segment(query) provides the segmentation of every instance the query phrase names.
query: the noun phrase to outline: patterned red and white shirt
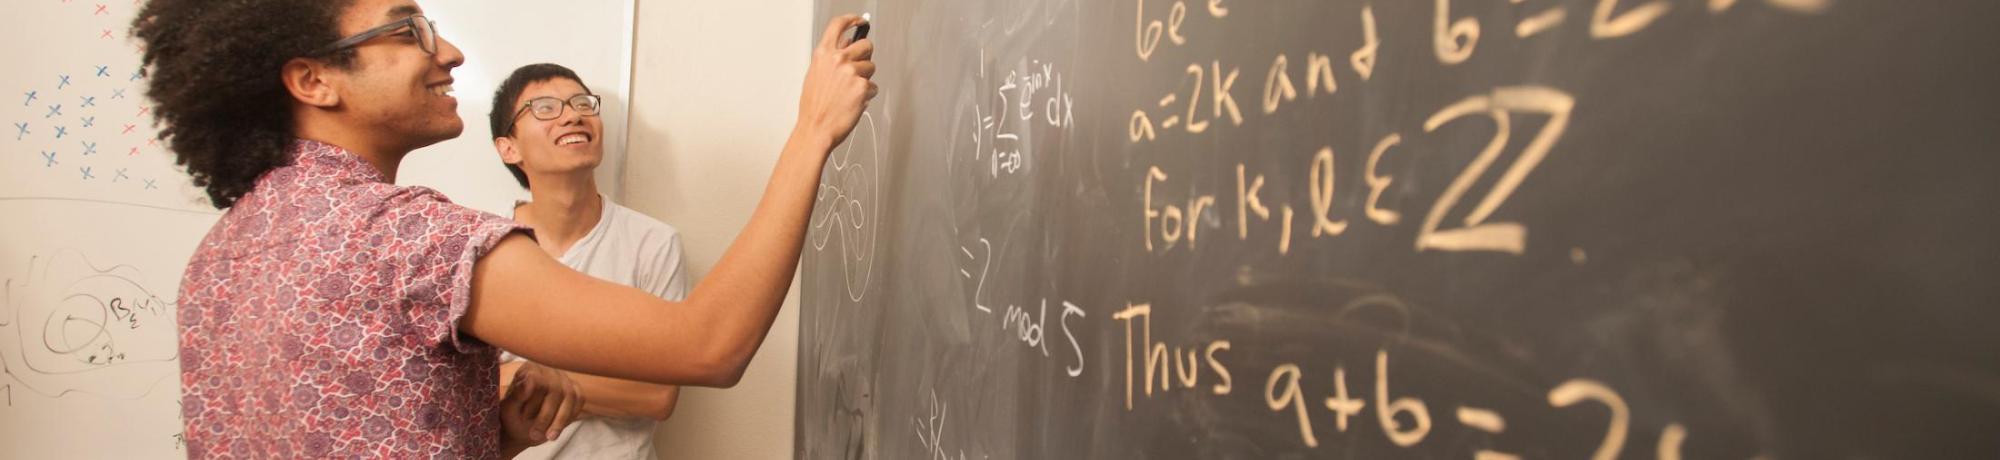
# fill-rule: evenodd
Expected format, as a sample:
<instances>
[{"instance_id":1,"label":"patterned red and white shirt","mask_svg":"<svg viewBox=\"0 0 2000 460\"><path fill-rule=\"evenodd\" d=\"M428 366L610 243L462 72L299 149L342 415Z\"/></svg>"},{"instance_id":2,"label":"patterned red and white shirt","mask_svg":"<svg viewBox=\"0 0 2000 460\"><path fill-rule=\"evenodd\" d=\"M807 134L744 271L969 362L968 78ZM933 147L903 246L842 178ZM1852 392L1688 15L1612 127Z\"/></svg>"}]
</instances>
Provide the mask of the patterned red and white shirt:
<instances>
[{"instance_id":1,"label":"patterned red and white shirt","mask_svg":"<svg viewBox=\"0 0 2000 460\"><path fill-rule=\"evenodd\" d=\"M497 404L497 349L457 332L457 322L468 309L474 262L510 232L527 230L512 220L455 205L435 190L387 184L382 174L356 155L334 145L302 140L293 144L294 165L271 170L213 227L196 252L182 280L179 314L183 417L190 458L495 458L500 454Z\"/></svg>"}]
</instances>

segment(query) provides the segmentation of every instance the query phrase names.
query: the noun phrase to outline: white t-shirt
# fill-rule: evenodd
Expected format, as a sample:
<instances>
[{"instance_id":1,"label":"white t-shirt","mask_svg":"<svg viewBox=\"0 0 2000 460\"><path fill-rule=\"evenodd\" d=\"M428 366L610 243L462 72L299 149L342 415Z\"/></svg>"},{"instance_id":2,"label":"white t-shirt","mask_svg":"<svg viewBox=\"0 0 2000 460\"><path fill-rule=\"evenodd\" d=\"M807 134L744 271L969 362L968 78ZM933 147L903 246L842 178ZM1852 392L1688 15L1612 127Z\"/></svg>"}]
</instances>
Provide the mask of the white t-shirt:
<instances>
[{"instance_id":1,"label":"white t-shirt","mask_svg":"<svg viewBox=\"0 0 2000 460\"><path fill-rule=\"evenodd\" d=\"M602 215L598 223L558 259L562 263L581 272L601 279L635 287L668 300L684 301L688 290L686 276L682 267L682 247L677 229L650 217L611 202L603 198ZM654 433L657 422L648 418L594 418L573 423L556 439L524 451L516 459L622 459L651 460L655 458ZM503 355L503 362L522 360L519 356L508 353Z\"/></svg>"}]
</instances>

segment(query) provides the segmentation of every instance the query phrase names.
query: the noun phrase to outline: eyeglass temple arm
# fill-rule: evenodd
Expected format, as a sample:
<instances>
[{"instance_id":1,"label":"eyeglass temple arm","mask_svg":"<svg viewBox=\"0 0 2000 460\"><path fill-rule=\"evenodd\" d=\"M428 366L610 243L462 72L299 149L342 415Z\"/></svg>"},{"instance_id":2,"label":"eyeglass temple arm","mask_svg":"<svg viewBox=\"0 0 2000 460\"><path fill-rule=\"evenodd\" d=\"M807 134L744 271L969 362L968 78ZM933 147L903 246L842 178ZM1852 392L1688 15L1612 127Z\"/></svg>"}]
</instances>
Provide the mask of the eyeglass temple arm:
<instances>
[{"instance_id":1,"label":"eyeglass temple arm","mask_svg":"<svg viewBox=\"0 0 2000 460\"><path fill-rule=\"evenodd\" d=\"M309 55L316 56L328 54L345 49L374 38L390 31L405 27L414 27L414 21L419 20L419 16L411 16L404 19L384 24L368 30L335 42L314 51Z\"/></svg>"}]
</instances>

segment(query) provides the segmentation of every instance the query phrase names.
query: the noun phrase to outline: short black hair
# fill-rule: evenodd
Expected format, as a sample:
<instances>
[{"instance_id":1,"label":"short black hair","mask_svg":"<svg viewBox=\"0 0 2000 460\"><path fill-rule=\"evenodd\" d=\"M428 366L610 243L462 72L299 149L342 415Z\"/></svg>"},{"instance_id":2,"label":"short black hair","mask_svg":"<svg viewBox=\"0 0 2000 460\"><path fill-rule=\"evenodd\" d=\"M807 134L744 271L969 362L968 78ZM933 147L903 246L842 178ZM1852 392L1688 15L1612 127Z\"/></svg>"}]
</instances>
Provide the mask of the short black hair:
<instances>
[{"instance_id":1,"label":"short black hair","mask_svg":"<svg viewBox=\"0 0 2000 460\"><path fill-rule=\"evenodd\" d=\"M282 67L291 59L304 57L339 38L339 16L352 5L353 0L254 0L221 2L204 0L152 0L143 6L132 23L131 34L143 43L142 70L148 76L145 93L155 104L152 111L159 135L197 186L203 186L212 204L220 209L232 207L238 199L251 191L263 173L289 164L294 135L293 98L283 84ZM351 66L356 53L348 50L317 57L342 70Z\"/></svg>"},{"instance_id":2,"label":"short black hair","mask_svg":"<svg viewBox=\"0 0 2000 460\"><path fill-rule=\"evenodd\" d=\"M500 85L493 98L493 108L489 115L493 139L512 136L515 117L519 109L519 98L529 85L561 78L568 79L577 83L587 93L591 93L590 89L573 70L553 63L537 63L518 68ZM529 187L529 180L523 169L514 164L504 164L524 189Z\"/></svg>"}]
</instances>

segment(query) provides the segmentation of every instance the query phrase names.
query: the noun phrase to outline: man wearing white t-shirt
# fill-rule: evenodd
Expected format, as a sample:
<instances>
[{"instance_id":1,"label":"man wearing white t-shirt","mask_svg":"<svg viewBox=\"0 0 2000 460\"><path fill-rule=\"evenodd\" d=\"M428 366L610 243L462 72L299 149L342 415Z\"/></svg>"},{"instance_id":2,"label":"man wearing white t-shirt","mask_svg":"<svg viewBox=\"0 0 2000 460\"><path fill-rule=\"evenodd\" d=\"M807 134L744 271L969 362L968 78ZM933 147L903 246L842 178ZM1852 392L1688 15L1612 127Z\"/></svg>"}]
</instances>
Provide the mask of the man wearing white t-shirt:
<instances>
[{"instance_id":1,"label":"man wearing white t-shirt","mask_svg":"<svg viewBox=\"0 0 2000 460\"><path fill-rule=\"evenodd\" d=\"M532 201L517 203L513 218L533 228L538 246L567 266L600 279L636 287L668 300L682 301L688 293L679 237L675 228L610 201L599 194L593 172L603 157L600 97L593 95L572 70L553 64L534 64L517 69L496 92L491 119L496 150L515 178L530 191ZM520 454L517 458L653 459L655 424L672 414L678 395L678 387L569 373L582 390L584 417L555 438ZM509 381L524 360L508 353L502 357L501 381Z\"/></svg>"}]
</instances>

